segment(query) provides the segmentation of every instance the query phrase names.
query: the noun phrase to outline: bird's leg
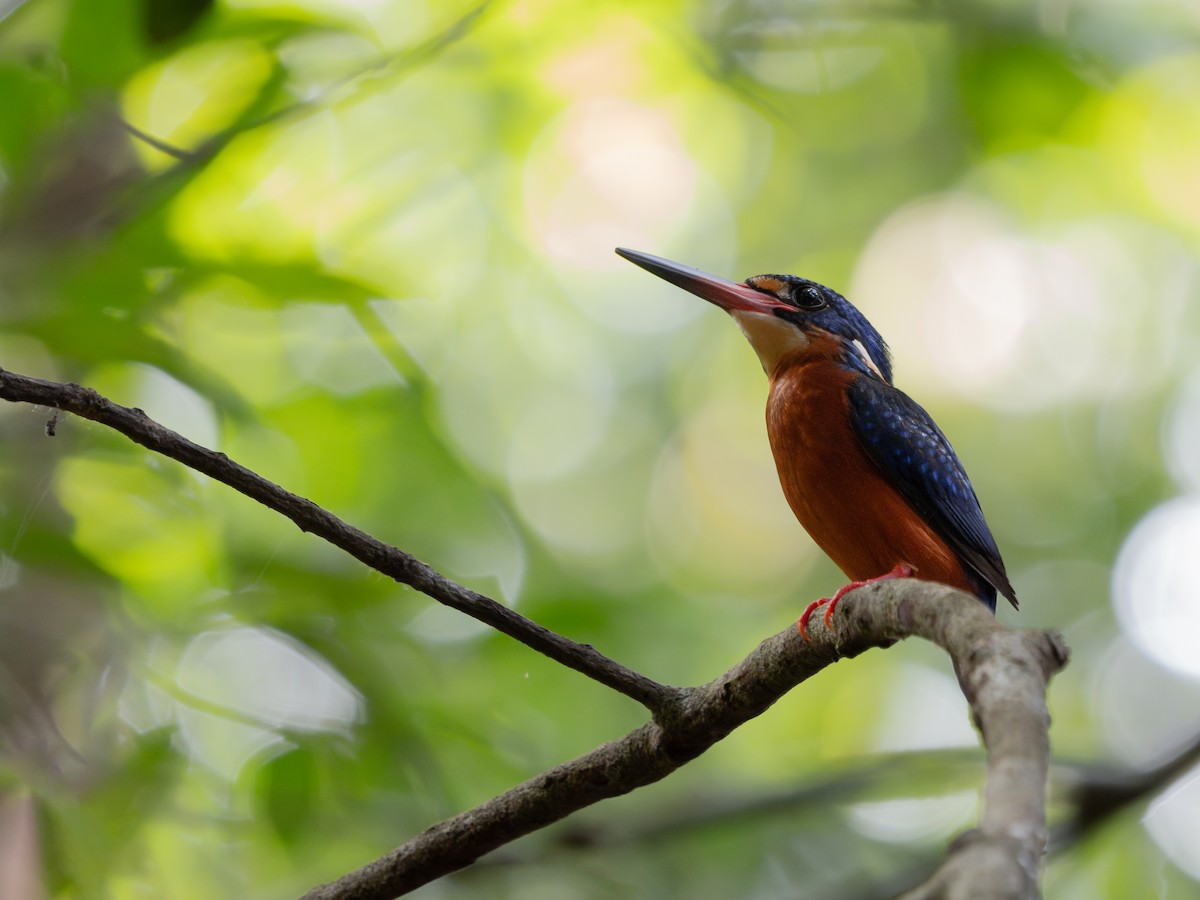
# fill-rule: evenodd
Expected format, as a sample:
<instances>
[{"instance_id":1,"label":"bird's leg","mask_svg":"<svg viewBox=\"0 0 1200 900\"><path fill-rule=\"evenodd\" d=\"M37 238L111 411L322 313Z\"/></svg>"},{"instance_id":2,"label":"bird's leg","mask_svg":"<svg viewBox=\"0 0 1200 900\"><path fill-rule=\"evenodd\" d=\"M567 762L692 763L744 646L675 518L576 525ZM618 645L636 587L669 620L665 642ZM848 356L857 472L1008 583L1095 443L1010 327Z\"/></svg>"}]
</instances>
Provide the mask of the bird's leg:
<instances>
[{"instance_id":1,"label":"bird's leg","mask_svg":"<svg viewBox=\"0 0 1200 900\"><path fill-rule=\"evenodd\" d=\"M839 589L832 598L823 598L809 605L799 619L798 626L803 639L808 641L807 625L810 618L819 608L828 605L824 617L825 626L829 627L831 623L831 617L838 603L844 595L857 588L881 581L912 576L916 570L912 565L905 563L900 563L887 573L876 577L860 581L852 581Z\"/></svg>"}]
</instances>

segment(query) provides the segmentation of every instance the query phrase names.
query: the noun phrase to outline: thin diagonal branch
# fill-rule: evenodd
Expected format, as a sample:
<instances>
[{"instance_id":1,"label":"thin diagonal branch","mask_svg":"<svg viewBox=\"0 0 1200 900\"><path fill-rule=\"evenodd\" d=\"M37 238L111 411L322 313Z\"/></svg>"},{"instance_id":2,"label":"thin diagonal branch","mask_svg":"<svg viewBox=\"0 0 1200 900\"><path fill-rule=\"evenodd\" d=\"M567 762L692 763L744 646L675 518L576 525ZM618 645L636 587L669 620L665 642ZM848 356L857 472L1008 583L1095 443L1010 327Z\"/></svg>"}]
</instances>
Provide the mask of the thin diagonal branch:
<instances>
[{"instance_id":1,"label":"thin diagonal branch","mask_svg":"<svg viewBox=\"0 0 1200 900\"><path fill-rule=\"evenodd\" d=\"M380 80L419 68L468 35L488 9L492 0L484 0L452 22L440 32L414 46L380 58L360 69L336 79L317 93L245 121L238 122L191 149L175 147L127 122L121 123L134 137L176 159L184 166L207 161L218 154L235 138L247 132L324 108L348 96L356 86L371 79Z\"/></svg>"},{"instance_id":2,"label":"thin diagonal branch","mask_svg":"<svg viewBox=\"0 0 1200 900\"><path fill-rule=\"evenodd\" d=\"M617 663L590 647L555 633L498 602L454 582L408 553L379 541L308 500L285 489L219 453L192 442L149 418L142 410L120 406L88 388L26 376L0 369L0 399L32 403L58 409L107 425L142 446L176 460L223 483L292 520L299 528L331 543L372 568L502 632L550 658L635 700L659 717L674 703L678 692Z\"/></svg>"},{"instance_id":3,"label":"thin diagonal branch","mask_svg":"<svg viewBox=\"0 0 1200 900\"><path fill-rule=\"evenodd\" d=\"M821 628L807 644L793 625L763 642L738 665L708 684L683 691L674 716L646 724L619 739L550 770L467 812L434 826L369 865L308 893L303 900L388 900L470 864L484 854L585 807L664 778L782 697L787 691L833 662L908 636L920 636L941 645L953 658L988 751L987 787L980 827L959 841L938 870L912 897L954 896L1036 898L1046 831L1044 807L1049 751L1045 691L1049 678L1065 664L1068 652L1057 635L1006 629L971 596L943 585L906 579L873 584L848 594L839 608L834 632Z\"/></svg>"},{"instance_id":4,"label":"thin diagonal branch","mask_svg":"<svg viewBox=\"0 0 1200 900\"><path fill-rule=\"evenodd\" d=\"M939 793L950 783L963 780L978 766L979 752L967 748L897 752L864 758L803 782L790 789L750 795L693 797L657 817L643 818L617 826L592 821L564 828L528 855L492 854L472 867L471 875L481 877L490 865L508 867L544 862L546 852L611 849L673 839L690 831L762 818L837 807L860 799L870 792L886 791L897 785L925 784L936 775ZM1196 735L1165 760L1149 768L1084 760L1053 760L1050 773L1051 791L1063 808L1059 822L1051 827L1047 851L1050 856L1065 854L1126 811L1134 814L1200 763L1200 735ZM925 856L908 854L904 869L867 883L844 884L821 897L889 900L926 877L937 861L924 861Z\"/></svg>"},{"instance_id":5,"label":"thin diagonal branch","mask_svg":"<svg viewBox=\"0 0 1200 900\"><path fill-rule=\"evenodd\" d=\"M193 162L197 157L195 152L180 148L166 142L146 132L124 119L120 119L119 124L134 137L152 148L181 162Z\"/></svg>"},{"instance_id":6,"label":"thin diagonal branch","mask_svg":"<svg viewBox=\"0 0 1200 900\"><path fill-rule=\"evenodd\" d=\"M974 786L982 756L978 748L953 748L898 751L876 754L838 764L828 763L792 787L774 788L746 793L726 794L717 789L708 794L690 795L668 808L620 824L595 820L566 825L525 853L493 854L473 866L472 877L491 866L508 867L544 863L552 853L603 850L677 840L692 832L756 821L771 817L790 817L817 809L830 810L870 797L919 796L912 790L915 783L920 794L942 794L953 785ZM933 867L932 863L919 870L923 878ZM912 877L904 885L917 883Z\"/></svg>"},{"instance_id":7,"label":"thin diagonal branch","mask_svg":"<svg viewBox=\"0 0 1200 900\"><path fill-rule=\"evenodd\" d=\"M1062 780L1068 784L1065 793L1072 810L1071 815L1051 834L1051 852L1060 853L1085 838L1123 812L1154 797L1200 763L1200 735L1196 735L1175 753L1151 768L1143 770L1122 766L1078 765L1067 770Z\"/></svg>"}]
</instances>

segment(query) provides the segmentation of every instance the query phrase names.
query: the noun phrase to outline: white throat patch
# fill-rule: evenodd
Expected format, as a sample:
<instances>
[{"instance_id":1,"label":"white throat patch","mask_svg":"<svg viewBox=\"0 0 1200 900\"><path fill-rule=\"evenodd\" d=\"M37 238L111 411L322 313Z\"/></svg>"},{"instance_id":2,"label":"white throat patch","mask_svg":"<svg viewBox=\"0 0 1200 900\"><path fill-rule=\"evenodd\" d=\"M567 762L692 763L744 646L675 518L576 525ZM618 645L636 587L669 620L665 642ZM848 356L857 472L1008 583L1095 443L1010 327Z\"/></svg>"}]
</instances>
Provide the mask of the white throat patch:
<instances>
[{"instance_id":1,"label":"white throat patch","mask_svg":"<svg viewBox=\"0 0 1200 900\"><path fill-rule=\"evenodd\" d=\"M772 374L780 359L787 355L804 349L809 343L808 337L796 326L772 314L753 312L745 310L730 310L731 315L756 352L768 377ZM864 356L869 360L863 349Z\"/></svg>"}]
</instances>

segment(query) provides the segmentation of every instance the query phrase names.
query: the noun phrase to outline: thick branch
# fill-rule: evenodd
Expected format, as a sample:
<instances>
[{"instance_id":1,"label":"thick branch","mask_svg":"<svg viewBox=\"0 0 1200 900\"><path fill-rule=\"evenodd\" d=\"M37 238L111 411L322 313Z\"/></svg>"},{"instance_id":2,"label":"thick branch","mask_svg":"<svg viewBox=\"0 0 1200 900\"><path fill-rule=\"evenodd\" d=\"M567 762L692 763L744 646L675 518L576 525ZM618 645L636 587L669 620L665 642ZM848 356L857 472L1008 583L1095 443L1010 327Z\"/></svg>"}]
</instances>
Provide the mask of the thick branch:
<instances>
[{"instance_id":1,"label":"thick branch","mask_svg":"<svg viewBox=\"0 0 1200 900\"><path fill-rule=\"evenodd\" d=\"M302 530L321 537L376 570L486 624L558 662L636 700L657 716L674 701L676 690L660 684L609 659L592 648L556 634L490 598L457 584L421 561L368 535L308 500L286 490L219 453L196 444L149 418L142 410L119 406L89 388L24 376L0 369L0 399L33 403L65 411L109 426L138 444L176 460L223 483L290 519Z\"/></svg>"},{"instance_id":2,"label":"thick branch","mask_svg":"<svg viewBox=\"0 0 1200 900\"><path fill-rule=\"evenodd\" d=\"M849 594L838 608L833 633L820 628L807 644L793 625L765 641L733 669L708 684L682 692L675 711L585 755L554 768L469 811L430 828L377 861L309 893L304 900L387 900L470 864L480 856L586 806L661 779L770 706L794 686L831 663L908 636L920 636L941 645L952 657L988 750L988 776L981 826L957 844L943 865L912 897L1035 897L1046 833L1044 807L1049 751L1045 691L1049 678L1065 664L1067 652L1057 635L1012 631L999 624L975 598L949 587L910 579L873 584Z\"/></svg>"}]
</instances>

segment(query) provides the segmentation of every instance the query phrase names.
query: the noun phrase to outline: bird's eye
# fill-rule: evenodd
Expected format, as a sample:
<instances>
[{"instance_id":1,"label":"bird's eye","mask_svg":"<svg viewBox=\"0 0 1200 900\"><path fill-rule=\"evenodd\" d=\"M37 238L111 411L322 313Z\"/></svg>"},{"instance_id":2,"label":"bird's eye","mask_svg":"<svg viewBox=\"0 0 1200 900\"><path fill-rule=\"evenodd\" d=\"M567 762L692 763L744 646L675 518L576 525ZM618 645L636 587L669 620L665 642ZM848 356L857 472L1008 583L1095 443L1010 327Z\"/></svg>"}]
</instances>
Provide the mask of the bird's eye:
<instances>
[{"instance_id":1,"label":"bird's eye","mask_svg":"<svg viewBox=\"0 0 1200 900\"><path fill-rule=\"evenodd\" d=\"M826 306L827 303L821 291L814 286L809 285L802 288L794 293L793 300L798 308L808 310L818 310Z\"/></svg>"}]
</instances>

